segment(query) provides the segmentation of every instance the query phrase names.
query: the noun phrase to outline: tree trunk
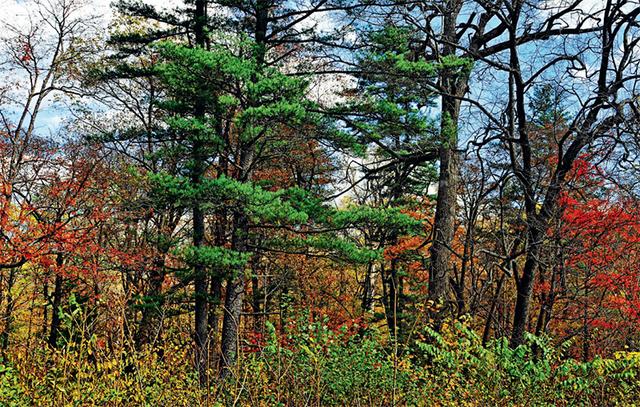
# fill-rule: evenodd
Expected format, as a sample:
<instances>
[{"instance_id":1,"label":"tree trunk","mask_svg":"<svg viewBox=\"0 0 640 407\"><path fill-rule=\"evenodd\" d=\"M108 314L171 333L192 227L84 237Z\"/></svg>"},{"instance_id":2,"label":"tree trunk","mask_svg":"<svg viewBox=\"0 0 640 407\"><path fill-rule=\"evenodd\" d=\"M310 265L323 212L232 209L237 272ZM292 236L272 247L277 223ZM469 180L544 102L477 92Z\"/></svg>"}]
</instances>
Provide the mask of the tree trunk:
<instances>
[{"instance_id":1,"label":"tree trunk","mask_svg":"<svg viewBox=\"0 0 640 407\"><path fill-rule=\"evenodd\" d=\"M201 264L194 265L195 299L195 327L196 361L201 386L208 385L208 373L207 375L209 353L208 344L208 312L207 301L208 293L207 280L205 272L205 267ZM193 209L193 244L195 248L203 247L205 223L202 209L197 204Z\"/></svg>"},{"instance_id":2,"label":"tree trunk","mask_svg":"<svg viewBox=\"0 0 640 407\"><path fill-rule=\"evenodd\" d=\"M217 332L218 334L220 316L219 312L222 295L222 278L218 276L213 276L211 279L209 295L208 323L209 331L210 349L214 356L217 355ZM216 366L215 362L212 366Z\"/></svg>"},{"instance_id":3,"label":"tree trunk","mask_svg":"<svg viewBox=\"0 0 640 407\"><path fill-rule=\"evenodd\" d=\"M376 266L374 262L370 262L367 267L364 279L363 286L362 304L361 306L364 313L370 312L373 308L373 298L375 294L375 283L376 273L375 268Z\"/></svg>"},{"instance_id":4,"label":"tree trunk","mask_svg":"<svg viewBox=\"0 0 640 407\"><path fill-rule=\"evenodd\" d=\"M455 133L457 127L457 102L443 96L443 105L447 106L444 111L450 111L445 116L452 119L443 119L442 123L444 136L448 140L443 140L439 150L440 168L432 247L431 248L431 266L429 278L429 298L440 307L437 320L441 319L447 312L449 305L448 301L449 287L451 248L455 230L455 219L457 203L457 191L459 180L459 160L457 154L457 137ZM451 112L456 114L454 117Z\"/></svg>"},{"instance_id":5,"label":"tree trunk","mask_svg":"<svg viewBox=\"0 0 640 407\"><path fill-rule=\"evenodd\" d=\"M221 342L222 364L220 374L221 378L226 378L231 372L230 368L235 365L238 349L240 320L244 296L245 280L244 269L236 270L235 276L228 280L227 284L223 324ZM233 249L241 253L246 252L246 240L248 232L248 220L245 214L241 213L236 213L234 217L234 232L232 244Z\"/></svg>"},{"instance_id":6,"label":"tree trunk","mask_svg":"<svg viewBox=\"0 0 640 407\"><path fill-rule=\"evenodd\" d=\"M63 264L63 258L61 254L58 254L56 258L56 264L58 269L56 273L53 296L51 321L50 326L50 333L47 342L51 348L57 348L57 343L60 330L60 307L62 302L63 290L63 278L59 270Z\"/></svg>"},{"instance_id":7,"label":"tree trunk","mask_svg":"<svg viewBox=\"0 0 640 407\"><path fill-rule=\"evenodd\" d=\"M231 373L231 369L236 363L239 339L239 331L245 288L245 280L244 269L239 269L227 283L224 314L221 341L221 364L220 377L224 379ZM267 32L269 17L270 2L263 0L258 0L254 3L255 11L255 58L258 71L266 65L265 59L267 46ZM248 252L247 243L249 228L247 214L237 210L233 215L232 249L240 253ZM255 142L241 143L239 150L239 171L236 178L242 182L250 182L254 156ZM258 105L259 101L250 100L249 105ZM254 75L252 81L258 80Z\"/></svg>"},{"instance_id":8,"label":"tree trunk","mask_svg":"<svg viewBox=\"0 0 640 407\"><path fill-rule=\"evenodd\" d=\"M158 318L161 313L163 303L162 292L161 292L164 279L164 274L162 270L163 264L157 262L155 268L152 272L150 278L150 284L145 296L142 312L142 316L135 340L136 347L139 351L145 345L149 344L159 331L159 326L160 322Z\"/></svg>"},{"instance_id":9,"label":"tree trunk","mask_svg":"<svg viewBox=\"0 0 640 407\"><path fill-rule=\"evenodd\" d=\"M458 138L458 126L460 103L458 97L465 93L468 79L460 74L449 69L443 69L439 81L444 93L442 97L441 136L439 151L439 176L437 198L431 250L431 259L429 281L429 298L441 308L436 312L432 313L435 323L435 328L439 329L442 318L448 313L449 305L448 297L449 289L451 248L455 229L455 221L457 202L457 192L459 181L459 159L457 150ZM447 0L446 5L446 11L443 24L443 43L442 56L455 56L457 43L456 24L462 3L457 0Z\"/></svg>"},{"instance_id":10,"label":"tree trunk","mask_svg":"<svg viewBox=\"0 0 640 407\"><path fill-rule=\"evenodd\" d=\"M505 275L503 274L498 281L495 293L493 297L488 315L485 323L482 340L482 345L485 347L489 340L491 330L491 326L493 322L494 318L495 311L505 278Z\"/></svg>"},{"instance_id":11,"label":"tree trunk","mask_svg":"<svg viewBox=\"0 0 640 407\"><path fill-rule=\"evenodd\" d=\"M15 304L13 298L12 289L15 283L17 269L11 267L7 280L5 301L6 300L5 310L3 315L3 319L5 322L4 330L0 336L0 354L5 358L9 345L10 332L12 331L13 314Z\"/></svg>"},{"instance_id":12,"label":"tree trunk","mask_svg":"<svg viewBox=\"0 0 640 407\"><path fill-rule=\"evenodd\" d=\"M205 267L201 264L194 264L195 325L196 363L200 386L208 386L208 360L209 356L208 319L207 299L208 295L208 287ZM206 0L196 0L194 20L195 46L205 49L206 43L205 26L207 17L206 10ZM198 136L193 142L193 148L192 152L194 161L192 173L192 182L196 188L201 184L205 171L205 146ZM192 208L193 220L193 245L197 249L203 246L205 235L205 227L204 212L200 206L199 202L195 202ZM199 98L195 102L194 117L201 119L205 118L205 110L204 101Z\"/></svg>"},{"instance_id":13,"label":"tree trunk","mask_svg":"<svg viewBox=\"0 0 640 407\"><path fill-rule=\"evenodd\" d=\"M227 286L227 294L225 300L225 309L221 342L222 363L221 376L223 378L227 377L230 373L230 368L235 364L237 356L239 337L239 329L244 293L244 278L236 278L228 281Z\"/></svg>"},{"instance_id":14,"label":"tree trunk","mask_svg":"<svg viewBox=\"0 0 640 407\"><path fill-rule=\"evenodd\" d=\"M533 290L535 275L538 265L538 260L540 253L540 240L542 233L534 226L531 227L535 228L530 232L528 242L528 250L522 275L517 282L517 299L514 314L512 334L510 342L511 347L516 347L520 345L524 342L524 335L529 321L530 303Z\"/></svg>"}]
</instances>

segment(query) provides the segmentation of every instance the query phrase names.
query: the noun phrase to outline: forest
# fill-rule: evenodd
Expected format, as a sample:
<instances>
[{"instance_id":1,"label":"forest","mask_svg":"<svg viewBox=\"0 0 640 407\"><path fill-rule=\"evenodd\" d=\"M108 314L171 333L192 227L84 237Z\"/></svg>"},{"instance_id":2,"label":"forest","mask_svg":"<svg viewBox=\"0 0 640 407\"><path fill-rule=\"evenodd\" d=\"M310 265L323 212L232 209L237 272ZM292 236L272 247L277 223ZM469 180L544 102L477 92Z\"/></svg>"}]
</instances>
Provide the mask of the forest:
<instances>
[{"instance_id":1,"label":"forest","mask_svg":"<svg viewBox=\"0 0 640 407\"><path fill-rule=\"evenodd\" d=\"M0 406L640 406L640 0L9 0L0 0Z\"/></svg>"}]
</instances>

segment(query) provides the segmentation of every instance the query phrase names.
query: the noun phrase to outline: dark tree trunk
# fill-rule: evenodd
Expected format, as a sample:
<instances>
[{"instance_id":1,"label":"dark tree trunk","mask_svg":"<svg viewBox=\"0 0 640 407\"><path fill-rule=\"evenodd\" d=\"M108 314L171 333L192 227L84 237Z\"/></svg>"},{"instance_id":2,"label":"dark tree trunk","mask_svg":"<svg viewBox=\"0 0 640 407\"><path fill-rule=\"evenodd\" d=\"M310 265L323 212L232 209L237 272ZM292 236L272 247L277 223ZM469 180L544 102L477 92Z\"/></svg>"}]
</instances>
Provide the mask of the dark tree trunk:
<instances>
[{"instance_id":1,"label":"dark tree trunk","mask_svg":"<svg viewBox=\"0 0 640 407\"><path fill-rule=\"evenodd\" d=\"M222 361L221 377L227 377L230 372L230 368L235 364L237 356L239 336L239 329L244 293L244 281L241 277L228 281L227 288L227 294L225 300L225 310L223 322L223 326L221 344Z\"/></svg>"},{"instance_id":2,"label":"dark tree trunk","mask_svg":"<svg viewBox=\"0 0 640 407\"><path fill-rule=\"evenodd\" d=\"M498 281L497 287L491 303L490 309L487 316L484 328L482 340L482 344L484 347L488 343L491 331L491 326L494 320L494 316L499 297L500 295L505 278L505 275L503 274Z\"/></svg>"},{"instance_id":3,"label":"dark tree trunk","mask_svg":"<svg viewBox=\"0 0 640 407\"><path fill-rule=\"evenodd\" d=\"M208 326L208 281L204 264L194 264L195 326L196 362L200 385L204 386L208 385L208 367L209 349ZM194 20L195 42L197 47L205 48L206 44L205 26L207 17L206 10L206 0L196 0ZM193 160L192 183L197 187L202 181L205 170L205 147L198 136L193 142ZM203 246L205 235L205 224L204 213L199 202L195 202L192 209L193 221L193 244L196 249ZM203 120L205 114L205 108L203 100L196 100L194 116Z\"/></svg>"},{"instance_id":4,"label":"dark tree trunk","mask_svg":"<svg viewBox=\"0 0 640 407\"><path fill-rule=\"evenodd\" d=\"M220 377L225 378L231 373L231 369L236 363L240 334L239 330L243 304L245 287L244 267L233 271L232 277L227 280L223 324L221 338L221 364ZM249 217L241 210L233 212L233 228L231 248L239 253L248 253L249 223ZM251 175L251 167L254 156L253 145L244 145L241 152L239 181L245 182L249 180Z\"/></svg>"},{"instance_id":5,"label":"dark tree trunk","mask_svg":"<svg viewBox=\"0 0 640 407\"><path fill-rule=\"evenodd\" d=\"M265 286L261 288L259 279L260 275L259 266L259 254L254 254L252 262L252 266L253 270L251 278L251 289L252 293L251 304L253 316L253 332L262 332L262 328L264 323L264 313L266 310L262 311L262 306L263 292L268 288Z\"/></svg>"},{"instance_id":6,"label":"dark tree trunk","mask_svg":"<svg viewBox=\"0 0 640 407\"><path fill-rule=\"evenodd\" d=\"M396 286L393 281L394 278L393 271L387 271L383 270L382 274L383 282L383 303L385 310L386 321L391 339L396 337L396 325L395 321L396 305L396 292L395 288Z\"/></svg>"},{"instance_id":7,"label":"dark tree trunk","mask_svg":"<svg viewBox=\"0 0 640 407\"><path fill-rule=\"evenodd\" d=\"M211 279L209 295L209 306L208 323L212 350L216 347L217 343L215 341L219 326L219 320L220 318L219 311L222 295L222 279L218 276L213 276Z\"/></svg>"},{"instance_id":8,"label":"dark tree trunk","mask_svg":"<svg viewBox=\"0 0 640 407\"><path fill-rule=\"evenodd\" d=\"M363 287L362 304L361 306L364 313L372 311L373 306L373 302L375 282L375 264L372 262L367 265L367 267L364 278Z\"/></svg>"},{"instance_id":9,"label":"dark tree trunk","mask_svg":"<svg viewBox=\"0 0 640 407\"><path fill-rule=\"evenodd\" d=\"M0 335L0 355L6 358L6 353L8 349L9 345L10 333L13 328L12 325L13 319L14 301L12 291L15 282L17 270L16 268L11 268L7 277L6 292L5 299L6 303L3 315L3 319L5 322L4 329Z\"/></svg>"},{"instance_id":10,"label":"dark tree trunk","mask_svg":"<svg viewBox=\"0 0 640 407\"><path fill-rule=\"evenodd\" d=\"M524 334L527 328L529 321L530 304L533 288L535 276L538 266L538 260L540 253L540 243L539 239L544 235L534 226L529 226L533 228L530 232L528 245L529 249L527 253L522 275L517 281L517 297L514 315L512 333L510 344L513 348L522 344L524 340Z\"/></svg>"},{"instance_id":11,"label":"dark tree trunk","mask_svg":"<svg viewBox=\"0 0 640 407\"><path fill-rule=\"evenodd\" d=\"M459 178L459 160L457 148L458 140L458 124L460 105L458 97L466 93L467 77L446 68L441 74L439 81L443 89L442 102L441 135L439 150L439 175L435 217L433 231L433 242L431 248L431 259L429 279L429 297L440 309L432 314L435 324L435 328L439 329L440 322L447 313L450 306L448 298L451 269L450 265L451 251L451 245L454 236ZM442 56L455 56L457 39L456 24L462 3L458 0L447 0L443 26L443 43Z\"/></svg>"},{"instance_id":12,"label":"dark tree trunk","mask_svg":"<svg viewBox=\"0 0 640 407\"><path fill-rule=\"evenodd\" d=\"M222 273L215 273L210 277L209 298L208 321L209 336L211 355L211 366L215 369L219 367L220 358L219 347L219 336L218 336L221 317L222 289L224 278ZM220 247L224 247L227 241L226 232L226 224L228 217L226 211L222 210L217 216L215 227L215 244ZM221 160L223 168L228 167L227 159L223 156ZM219 135L223 133L222 128L217 129Z\"/></svg>"},{"instance_id":13,"label":"dark tree trunk","mask_svg":"<svg viewBox=\"0 0 640 407\"><path fill-rule=\"evenodd\" d=\"M457 126L457 115L458 103L450 98L443 97L444 112L450 120L443 120L443 136L449 139L443 140L439 150L440 168L433 237L433 243L431 247L431 265L429 279L429 298L440 307L437 319L439 319L447 313L449 306L448 296L449 290L451 247L455 230L455 218L457 202L457 191L459 180L459 160L457 152L457 137L455 133Z\"/></svg>"},{"instance_id":14,"label":"dark tree trunk","mask_svg":"<svg viewBox=\"0 0 640 407\"><path fill-rule=\"evenodd\" d=\"M208 381L207 369L209 353L208 344L208 284L205 267L201 264L194 264L195 326L196 362L201 385L207 385ZM204 213L197 202L193 209L193 243L194 247L198 248L203 246L205 229L204 218ZM195 147L196 153L196 167L202 167L203 161L198 153L202 147ZM203 171L197 170L194 176L194 184L200 183Z\"/></svg>"},{"instance_id":15,"label":"dark tree trunk","mask_svg":"<svg viewBox=\"0 0 640 407\"><path fill-rule=\"evenodd\" d=\"M240 320L241 316L244 296L245 280L244 269L236 270L235 276L228 280L227 284L223 324L221 341L222 365L220 373L222 378L227 377L231 372L231 367L235 365L238 349ZM232 244L233 249L241 253L247 251L246 240L248 232L248 220L245 214L241 213L236 213L234 217L234 232Z\"/></svg>"},{"instance_id":16,"label":"dark tree trunk","mask_svg":"<svg viewBox=\"0 0 640 407\"><path fill-rule=\"evenodd\" d=\"M401 341L405 333L405 322L403 318L403 312L406 299L403 294L403 280L398 272L396 260L392 260L389 270L386 272L382 268L381 273L383 280L383 303L385 310L386 321L390 336L394 340Z\"/></svg>"},{"instance_id":17,"label":"dark tree trunk","mask_svg":"<svg viewBox=\"0 0 640 407\"><path fill-rule=\"evenodd\" d=\"M221 362L220 377L224 379L231 373L231 368L236 364L240 334L239 330L245 290L245 283L244 269L235 270L234 276L227 281L224 315L221 339ZM267 46L267 32L269 20L269 10L273 5L264 0L258 0L254 3L255 29L255 58L258 71L264 67L266 63L265 59ZM248 249L249 220L246 214L237 210L233 215L232 249L240 253L246 253ZM250 181L254 157L255 142L240 143L239 154L239 166L240 170L237 177L240 181L245 182ZM249 105L257 105L259 101L249 101ZM257 80L256 76L251 80Z\"/></svg>"},{"instance_id":18,"label":"dark tree trunk","mask_svg":"<svg viewBox=\"0 0 640 407\"><path fill-rule=\"evenodd\" d=\"M164 279L163 262L158 261L150 276L149 287L145 295L141 319L135 339L136 348L140 350L143 346L151 343L153 338L156 336L160 329L160 324L159 317L162 311L163 301L162 290L162 286Z\"/></svg>"},{"instance_id":19,"label":"dark tree trunk","mask_svg":"<svg viewBox=\"0 0 640 407\"><path fill-rule=\"evenodd\" d=\"M63 264L63 258L62 254L58 254L56 258L56 263L58 270L56 273L52 304L52 311L49 336L47 342L51 348L56 348L57 346L60 329L61 320L60 319L60 307L62 302L63 292L63 278L59 270Z\"/></svg>"}]
</instances>

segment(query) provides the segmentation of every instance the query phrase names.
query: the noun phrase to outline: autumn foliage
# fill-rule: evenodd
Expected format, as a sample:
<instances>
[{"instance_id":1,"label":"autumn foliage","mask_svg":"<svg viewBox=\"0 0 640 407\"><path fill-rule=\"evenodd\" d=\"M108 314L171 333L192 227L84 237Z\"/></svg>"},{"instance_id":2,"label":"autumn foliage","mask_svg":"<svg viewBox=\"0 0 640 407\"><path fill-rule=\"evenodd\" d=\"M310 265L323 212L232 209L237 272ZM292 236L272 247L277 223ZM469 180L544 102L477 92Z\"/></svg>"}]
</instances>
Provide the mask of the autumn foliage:
<instances>
[{"instance_id":1,"label":"autumn foliage","mask_svg":"<svg viewBox=\"0 0 640 407\"><path fill-rule=\"evenodd\" d=\"M640 400L640 209L639 5L625 0L556 4L510 0L489 4L481 1L193 0L157 6L142 1L116 0L108 13L91 0L33 0L8 2L20 13L7 17L0 11L0 386L0 406L125 405L383 406L480 405L636 405Z\"/></svg>"}]
</instances>

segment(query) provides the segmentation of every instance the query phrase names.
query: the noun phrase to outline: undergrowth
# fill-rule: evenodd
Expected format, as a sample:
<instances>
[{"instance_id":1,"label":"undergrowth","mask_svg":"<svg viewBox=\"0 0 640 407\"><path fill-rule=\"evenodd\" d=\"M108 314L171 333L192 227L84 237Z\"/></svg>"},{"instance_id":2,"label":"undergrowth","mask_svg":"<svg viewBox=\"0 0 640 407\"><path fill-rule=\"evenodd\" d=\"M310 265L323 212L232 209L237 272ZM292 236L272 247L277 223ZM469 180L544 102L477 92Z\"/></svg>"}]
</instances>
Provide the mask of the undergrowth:
<instances>
[{"instance_id":1,"label":"undergrowth","mask_svg":"<svg viewBox=\"0 0 640 407\"><path fill-rule=\"evenodd\" d=\"M257 348L245 349L229 378L223 382L213 380L210 387L200 388L190 360L191 351L188 342L174 339L161 347L137 352L123 347L119 350L105 349L94 336L72 335L55 351L44 347L38 352L17 352L0 363L0 406L157 406L240 405L263 406L433 406L566 406L635 405L640 403L640 354L622 353L611 359L596 358L586 363L564 357L564 347L552 346L547 340L530 336L526 344L512 350L505 340L496 340L483 347L476 333L461 322L449 324L439 334L426 328L411 345L400 350L374 329L356 333L329 329L323 321L299 320L278 331L268 323L264 342Z\"/></svg>"}]
</instances>

